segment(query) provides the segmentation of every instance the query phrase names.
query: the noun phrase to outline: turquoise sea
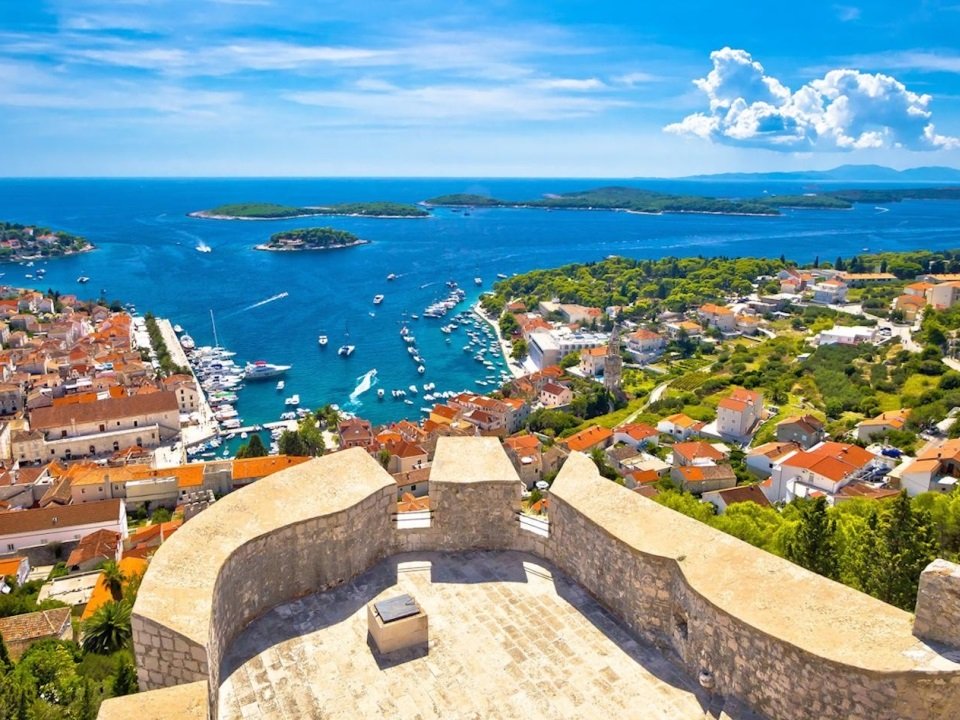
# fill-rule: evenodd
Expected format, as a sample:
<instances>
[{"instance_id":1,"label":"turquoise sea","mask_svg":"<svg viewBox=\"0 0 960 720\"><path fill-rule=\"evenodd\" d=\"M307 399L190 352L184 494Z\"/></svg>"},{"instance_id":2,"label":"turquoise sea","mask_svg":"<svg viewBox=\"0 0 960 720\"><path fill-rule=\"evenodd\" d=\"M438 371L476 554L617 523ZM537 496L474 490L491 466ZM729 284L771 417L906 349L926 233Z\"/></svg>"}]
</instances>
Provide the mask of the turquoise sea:
<instances>
[{"instance_id":1,"label":"turquoise sea","mask_svg":"<svg viewBox=\"0 0 960 720\"><path fill-rule=\"evenodd\" d=\"M42 288L119 300L183 325L201 344L213 343L209 311L214 310L220 342L238 353L237 359L292 364L285 393L277 393L272 382L246 385L237 408L247 424L275 420L284 409L282 396L297 392L306 408L334 402L376 422L419 416L420 400L411 406L391 400L389 390L433 381L439 389L481 389L473 383L488 372L461 350L463 330L448 345L439 329L444 321L422 319L412 323L428 372L419 377L397 333L405 313L421 313L428 304L446 294L445 281L454 280L469 293L465 309L497 276L617 254L634 257L741 255L786 256L801 261L849 256L862 251L960 247L960 202L912 201L884 206L859 205L849 211L789 211L772 218L698 215L637 215L610 212L474 209L469 215L441 209L428 219L396 220L332 218L273 221L220 221L189 218L186 213L224 203L256 200L296 205L381 200L413 202L447 192L480 192L511 200L614 184L707 195L750 196L765 192L804 192L813 188L783 183L747 184L664 181L436 179L0 179L0 219L45 225L85 236L98 246L95 252L48 262ZM252 248L280 229L326 224L347 230L373 242L358 248L314 253L266 253ZM364 373L377 368L379 384L349 405L349 397ZM32 287L25 275L37 269L7 264L2 282ZM346 361L335 353L348 334L357 351ZM324 330L331 344L321 351L316 338ZM378 308L371 303L377 292L387 296ZM387 399L377 401L376 387L387 389ZM213 249L209 254L195 250L202 241ZM92 278L87 286L75 283L80 274ZM384 280L390 272L400 276L394 283ZM483 277L483 288L475 287L473 277Z\"/></svg>"}]
</instances>

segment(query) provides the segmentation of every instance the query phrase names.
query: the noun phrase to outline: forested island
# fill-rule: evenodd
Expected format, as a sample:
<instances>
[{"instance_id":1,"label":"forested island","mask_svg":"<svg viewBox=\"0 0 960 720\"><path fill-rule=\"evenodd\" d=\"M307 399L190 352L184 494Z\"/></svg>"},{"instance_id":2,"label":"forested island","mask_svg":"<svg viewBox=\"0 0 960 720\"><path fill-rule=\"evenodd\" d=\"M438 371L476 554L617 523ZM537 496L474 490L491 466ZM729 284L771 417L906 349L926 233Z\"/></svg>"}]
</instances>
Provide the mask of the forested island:
<instances>
[{"instance_id":1,"label":"forested island","mask_svg":"<svg viewBox=\"0 0 960 720\"><path fill-rule=\"evenodd\" d=\"M0 221L0 262L5 261L9 262L70 255L88 251L94 249L94 245L84 238L66 232L51 230L47 228Z\"/></svg>"},{"instance_id":2,"label":"forested island","mask_svg":"<svg viewBox=\"0 0 960 720\"><path fill-rule=\"evenodd\" d=\"M834 190L813 194L791 195L773 195L756 198L720 198L690 195L675 195L628 187L612 186L583 191L547 195L539 199L520 201L509 201L476 194L450 194L428 199L423 204L429 207L486 207L608 210L642 213L693 213L759 215L767 216L780 215L780 208L826 209L850 209L854 203L867 202L877 203L896 202L907 199L960 199L960 187L862 190L856 189Z\"/></svg>"},{"instance_id":3,"label":"forested island","mask_svg":"<svg viewBox=\"0 0 960 720\"><path fill-rule=\"evenodd\" d=\"M371 241L362 239L349 232L329 227L318 227L283 231L272 235L267 243L256 246L257 250L280 251L324 250L347 248L367 244Z\"/></svg>"},{"instance_id":4,"label":"forested island","mask_svg":"<svg viewBox=\"0 0 960 720\"><path fill-rule=\"evenodd\" d=\"M251 202L220 205L211 209L192 212L188 216L206 219L239 220L269 220L319 216L354 216L398 219L427 217L430 213L423 208L408 204L391 202L365 202L343 203L324 206L308 206L300 207L269 203L256 203Z\"/></svg>"}]
</instances>

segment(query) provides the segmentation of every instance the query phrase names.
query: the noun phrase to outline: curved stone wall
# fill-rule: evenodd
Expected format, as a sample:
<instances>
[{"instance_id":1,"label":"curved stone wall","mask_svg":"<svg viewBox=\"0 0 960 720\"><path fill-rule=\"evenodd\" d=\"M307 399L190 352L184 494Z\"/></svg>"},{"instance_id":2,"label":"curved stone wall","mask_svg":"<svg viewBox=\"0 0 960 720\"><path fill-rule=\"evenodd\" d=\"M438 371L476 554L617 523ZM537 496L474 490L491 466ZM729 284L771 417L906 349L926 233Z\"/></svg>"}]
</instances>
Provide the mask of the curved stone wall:
<instances>
[{"instance_id":1,"label":"curved stone wall","mask_svg":"<svg viewBox=\"0 0 960 720\"><path fill-rule=\"evenodd\" d=\"M550 538L520 530L517 514L522 486L496 438L444 438L439 443L431 477L432 527L399 531L392 522L397 490L393 479L361 449L338 453L281 471L225 498L180 529L157 553L141 587L133 618L135 652L142 689L168 687L206 680L208 707L215 717L221 657L233 638L253 619L278 603L345 582L392 553L409 550L515 549L535 553L555 563L648 642L660 648L722 694L735 697L772 718L925 718L960 716L960 667L912 636L912 616L789 563L660 506L600 477L590 459L574 453L551 489ZM115 717L123 698L106 702L102 716ZM138 705L151 702L149 693L136 696Z\"/></svg>"}]
</instances>

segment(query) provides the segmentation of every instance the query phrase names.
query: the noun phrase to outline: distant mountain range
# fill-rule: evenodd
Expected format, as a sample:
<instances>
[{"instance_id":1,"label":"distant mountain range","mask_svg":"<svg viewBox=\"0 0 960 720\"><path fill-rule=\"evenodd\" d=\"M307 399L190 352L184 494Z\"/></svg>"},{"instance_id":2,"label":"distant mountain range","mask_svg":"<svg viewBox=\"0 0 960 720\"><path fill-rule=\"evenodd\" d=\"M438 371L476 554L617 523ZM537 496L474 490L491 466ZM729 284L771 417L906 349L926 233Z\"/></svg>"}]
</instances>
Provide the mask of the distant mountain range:
<instances>
[{"instance_id":1,"label":"distant mountain range","mask_svg":"<svg viewBox=\"0 0 960 720\"><path fill-rule=\"evenodd\" d=\"M677 179L683 180L726 181L795 181L834 182L872 182L895 183L899 182L920 183L960 183L960 169L942 166L920 167L902 170L876 165L843 165L832 169L820 171L807 171L744 173L726 173L689 176Z\"/></svg>"}]
</instances>

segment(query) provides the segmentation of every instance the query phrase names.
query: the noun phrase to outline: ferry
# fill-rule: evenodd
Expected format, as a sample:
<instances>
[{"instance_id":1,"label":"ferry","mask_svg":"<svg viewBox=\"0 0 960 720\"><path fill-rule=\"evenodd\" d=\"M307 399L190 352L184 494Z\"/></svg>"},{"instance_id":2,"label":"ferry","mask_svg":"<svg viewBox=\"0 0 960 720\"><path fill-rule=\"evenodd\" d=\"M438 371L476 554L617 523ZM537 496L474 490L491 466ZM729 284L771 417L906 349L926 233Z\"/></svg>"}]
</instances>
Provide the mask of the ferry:
<instances>
[{"instance_id":1,"label":"ferry","mask_svg":"<svg viewBox=\"0 0 960 720\"><path fill-rule=\"evenodd\" d=\"M378 294L374 296L373 300L373 304L377 305L381 304L384 299L384 295L380 294Z\"/></svg>"},{"instance_id":2,"label":"ferry","mask_svg":"<svg viewBox=\"0 0 960 720\"><path fill-rule=\"evenodd\" d=\"M256 380L272 378L283 374L292 367L288 365L279 365L268 363L262 360L259 360L254 363L247 363L244 369L243 379L248 380Z\"/></svg>"},{"instance_id":3,"label":"ferry","mask_svg":"<svg viewBox=\"0 0 960 720\"><path fill-rule=\"evenodd\" d=\"M338 350L338 355L345 357L349 357L353 353L355 349L355 345L342 345Z\"/></svg>"},{"instance_id":4,"label":"ferry","mask_svg":"<svg viewBox=\"0 0 960 720\"><path fill-rule=\"evenodd\" d=\"M326 347L328 343L328 337L324 334L322 334L318 336L318 343L320 347Z\"/></svg>"}]
</instances>

